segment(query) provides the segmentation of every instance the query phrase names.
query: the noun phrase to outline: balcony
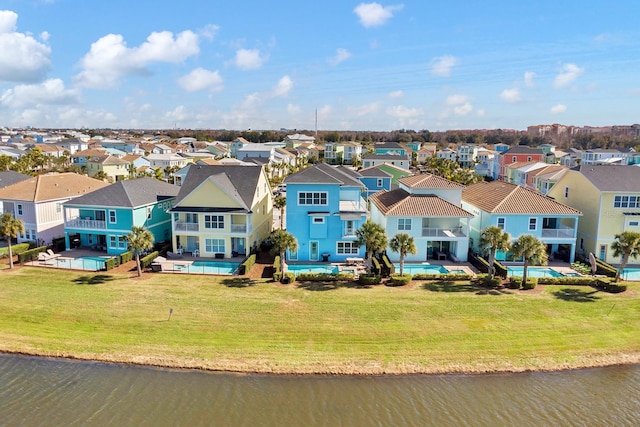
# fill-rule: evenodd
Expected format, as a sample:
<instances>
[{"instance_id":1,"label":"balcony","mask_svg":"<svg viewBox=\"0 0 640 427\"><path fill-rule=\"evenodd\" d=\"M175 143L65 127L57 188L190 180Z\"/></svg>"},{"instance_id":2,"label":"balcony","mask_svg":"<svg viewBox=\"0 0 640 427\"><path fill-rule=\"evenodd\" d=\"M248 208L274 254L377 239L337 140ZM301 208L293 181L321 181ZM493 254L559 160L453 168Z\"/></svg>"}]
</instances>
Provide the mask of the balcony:
<instances>
[{"instance_id":1,"label":"balcony","mask_svg":"<svg viewBox=\"0 0 640 427\"><path fill-rule=\"evenodd\" d=\"M541 237L546 238L575 238L575 230L570 227L563 227L556 229L543 229L542 232Z\"/></svg>"},{"instance_id":2,"label":"balcony","mask_svg":"<svg viewBox=\"0 0 640 427\"><path fill-rule=\"evenodd\" d=\"M199 223L175 222L175 230L178 231L199 231Z\"/></svg>"},{"instance_id":3,"label":"balcony","mask_svg":"<svg viewBox=\"0 0 640 427\"><path fill-rule=\"evenodd\" d=\"M82 219L79 218L75 219L69 220L65 223L65 227L69 228L88 229L99 229L103 230L107 228L106 221L90 219Z\"/></svg>"},{"instance_id":4,"label":"balcony","mask_svg":"<svg viewBox=\"0 0 640 427\"><path fill-rule=\"evenodd\" d=\"M231 224L231 232L234 233L245 233L247 232L247 228L246 224Z\"/></svg>"},{"instance_id":5,"label":"balcony","mask_svg":"<svg viewBox=\"0 0 640 427\"><path fill-rule=\"evenodd\" d=\"M465 232L462 227L454 227L450 228L422 228L422 237L436 237L451 238L466 237Z\"/></svg>"}]
</instances>

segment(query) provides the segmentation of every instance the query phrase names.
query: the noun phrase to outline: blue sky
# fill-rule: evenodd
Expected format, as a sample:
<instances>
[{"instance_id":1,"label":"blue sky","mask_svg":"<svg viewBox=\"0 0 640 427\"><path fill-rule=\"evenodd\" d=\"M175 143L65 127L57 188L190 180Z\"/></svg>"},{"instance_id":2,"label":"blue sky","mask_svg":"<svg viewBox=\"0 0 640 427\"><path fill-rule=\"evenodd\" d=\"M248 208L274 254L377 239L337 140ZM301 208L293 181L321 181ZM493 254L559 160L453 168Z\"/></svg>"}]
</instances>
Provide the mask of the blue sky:
<instances>
[{"instance_id":1,"label":"blue sky","mask_svg":"<svg viewBox=\"0 0 640 427\"><path fill-rule=\"evenodd\" d=\"M437 1L369 2L326 0L319 2L282 1L122 0L4 0L0 8L0 127L106 128L314 129L316 110L319 130L467 129L496 128L524 129L529 125L548 123L595 126L640 123L640 4L637 0L581 1Z\"/></svg>"}]
</instances>

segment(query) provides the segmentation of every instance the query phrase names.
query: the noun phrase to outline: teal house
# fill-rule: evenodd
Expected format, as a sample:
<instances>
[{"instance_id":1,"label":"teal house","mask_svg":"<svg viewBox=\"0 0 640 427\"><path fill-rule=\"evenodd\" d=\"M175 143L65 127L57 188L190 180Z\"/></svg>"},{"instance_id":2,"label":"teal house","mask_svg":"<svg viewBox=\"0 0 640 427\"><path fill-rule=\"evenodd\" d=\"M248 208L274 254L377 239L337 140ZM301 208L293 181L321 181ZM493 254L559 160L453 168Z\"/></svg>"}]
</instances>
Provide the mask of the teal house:
<instances>
[{"instance_id":1,"label":"teal house","mask_svg":"<svg viewBox=\"0 0 640 427\"><path fill-rule=\"evenodd\" d=\"M134 226L143 226L153 234L156 242L171 241L171 217L168 212L181 188L156 179L147 177L137 179L119 181L113 184L67 202L63 204L64 224L64 233L67 249L78 247L88 248L111 255L119 254L127 250L126 236Z\"/></svg>"}]
</instances>

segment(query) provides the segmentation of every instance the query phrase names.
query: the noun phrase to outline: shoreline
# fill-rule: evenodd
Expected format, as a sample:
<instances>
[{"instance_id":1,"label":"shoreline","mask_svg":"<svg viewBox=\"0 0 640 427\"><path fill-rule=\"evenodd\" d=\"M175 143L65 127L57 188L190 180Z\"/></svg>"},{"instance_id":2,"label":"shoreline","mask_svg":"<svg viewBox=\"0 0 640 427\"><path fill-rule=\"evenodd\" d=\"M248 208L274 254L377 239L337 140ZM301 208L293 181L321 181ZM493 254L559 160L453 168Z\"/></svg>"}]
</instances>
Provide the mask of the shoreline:
<instances>
[{"instance_id":1,"label":"shoreline","mask_svg":"<svg viewBox=\"0 0 640 427\"><path fill-rule=\"evenodd\" d=\"M540 366L535 368L487 366L483 368L460 367L456 369L448 369L444 367L415 367L408 369L391 369L373 370L348 368L318 369L292 370L288 369L230 369L207 364L188 363L175 361L135 361L136 357L112 358L102 357L87 357L71 354L51 354L44 352L31 352L19 350L10 350L0 349L2 355L58 360L69 362L99 363L104 364L184 372L195 371L226 375L238 375L314 377L390 377L436 375L483 375L537 373L547 373L573 371L621 366L640 365L640 354L625 354L613 356L605 356L605 360L594 363L570 363Z\"/></svg>"}]
</instances>

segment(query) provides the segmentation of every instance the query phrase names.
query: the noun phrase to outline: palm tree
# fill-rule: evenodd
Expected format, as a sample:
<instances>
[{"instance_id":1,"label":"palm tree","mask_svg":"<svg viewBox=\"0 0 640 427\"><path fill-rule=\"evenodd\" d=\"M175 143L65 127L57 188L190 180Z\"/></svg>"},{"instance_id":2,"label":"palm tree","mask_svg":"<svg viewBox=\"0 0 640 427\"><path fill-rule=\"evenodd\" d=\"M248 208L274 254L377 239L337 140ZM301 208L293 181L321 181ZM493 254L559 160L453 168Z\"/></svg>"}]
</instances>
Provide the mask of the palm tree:
<instances>
[{"instance_id":1,"label":"palm tree","mask_svg":"<svg viewBox=\"0 0 640 427\"><path fill-rule=\"evenodd\" d=\"M622 271L626 266L631 256L635 259L640 255L640 233L630 231L626 231L622 233L615 235L615 240L611 246L614 252L614 257L622 256L621 263L615 277L615 282L618 282Z\"/></svg>"},{"instance_id":2,"label":"palm tree","mask_svg":"<svg viewBox=\"0 0 640 427\"><path fill-rule=\"evenodd\" d=\"M482 230L479 241L479 245L483 253L489 252L488 261L489 265L488 270L488 279L492 280L495 270L494 264L497 251L505 252L509 250L511 245L510 242L510 235L497 226L489 226Z\"/></svg>"},{"instance_id":3,"label":"palm tree","mask_svg":"<svg viewBox=\"0 0 640 427\"><path fill-rule=\"evenodd\" d=\"M19 234L24 232L24 224L22 220L14 218L9 212L4 212L0 218L0 235L5 236L7 240L8 245L9 267L11 270L13 267L12 239L17 237Z\"/></svg>"},{"instance_id":4,"label":"palm tree","mask_svg":"<svg viewBox=\"0 0 640 427\"><path fill-rule=\"evenodd\" d=\"M272 254L278 254L280 258L281 283L284 281L286 270L285 255L287 250L292 251L297 251L298 245L296 238L293 235L282 229L271 232L270 239L273 245L271 250Z\"/></svg>"},{"instance_id":5,"label":"palm tree","mask_svg":"<svg viewBox=\"0 0 640 427\"><path fill-rule=\"evenodd\" d=\"M375 252L382 251L386 248L388 239L384 228L368 219L367 219L365 223L355 232L357 237L355 244L358 246L365 246L366 256L366 263L367 273L371 274L373 253Z\"/></svg>"},{"instance_id":6,"label":"palm tree","mask_svg":"<svg viewBox=\"0 0 640 427\"><path fill-rule=\"evenodd\" d=\"M512 245L512 253L516 258L523 257L524 259L524 264L522 281L522 285L525 286L527 275L527 271L529 264L534 265L547 265L548 257L545 244L534 236L529 234L525 234L518 237L518 238Z\"/></svg>"},{"instance_id":7,"label":"palm tree","mask_svg":"<svg viewBox=\"0 0 640 427\"><path fill-rule=\"evenodd\" d=\"M416 254L417 251L413 237L406 233L398 233L390 240L389 245L392 251L399 253L400 257L400 275L403 276L404 264L404 258L409 254Z\"/></svg>"},{"instance_id":8,"label":"palm tree","mask_svg":"<svg viewBox=\"0 0 640 427\"><path fill-rule=\"evenodd\" d=\"M154 235L147 229L141 226L133 226L131 232L126 237L130 250L134 251L138 277L141 277L142 271L140 261L140 253L145 250L152 248L154 243Z\"/></svg>"},{"instance_id":9,"label":"palm tree","mask_svg":"<svg viewBox=\"0 0 640 427\"><path fill-rule=\"evenodd\" d=\"M286 206L286 197L282 196L283 195L279 195L275 197L274 202L274 207L280 211L280 229L284 229L283 225L284 223L284 210Z\"/></svg>"}]
</instances>

